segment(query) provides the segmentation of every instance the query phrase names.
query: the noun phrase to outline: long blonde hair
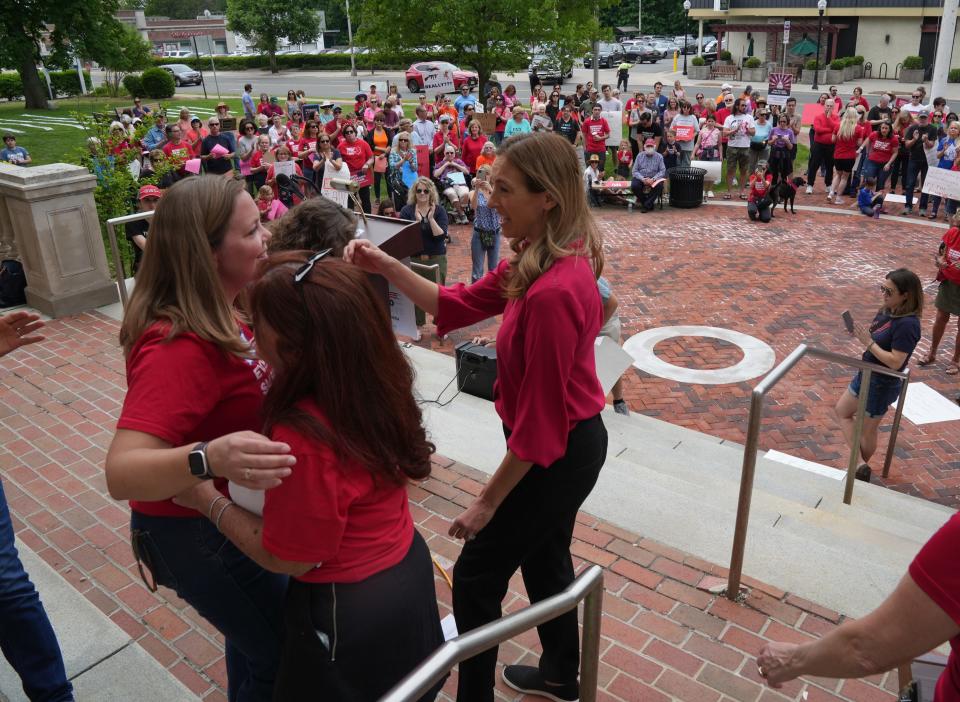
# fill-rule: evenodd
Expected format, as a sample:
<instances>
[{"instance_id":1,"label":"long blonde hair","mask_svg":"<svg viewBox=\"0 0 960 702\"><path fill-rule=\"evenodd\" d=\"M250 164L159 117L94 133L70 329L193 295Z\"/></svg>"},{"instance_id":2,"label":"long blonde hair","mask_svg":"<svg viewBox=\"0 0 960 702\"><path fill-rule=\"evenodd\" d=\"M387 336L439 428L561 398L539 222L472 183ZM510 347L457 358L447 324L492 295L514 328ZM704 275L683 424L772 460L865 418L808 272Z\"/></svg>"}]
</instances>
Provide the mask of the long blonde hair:
<instances>
[{"instance_id":1,"label":"long blonde hair","mask_svg":"<svg viewBox=\"0 0 960 702\"><path fill-rule=\"evenodd\" d=\"M546 272L558 258L581 253L590 258L596 278L602 273L604 262L601 236L587 203L576 152L568 140L554 133L529 133L515 136L503 142L499 150L498 161L504 158L524 176L527 189L535 193L547 192L557 204L544 215L546 228L545 235L530 244L517 239L510 244L515 254L505 279L504 289L506 297L512 299L521 298L540 275Z\"/></svg>"},{"instance_id":2,"label":"long blonde hair","mask_svg":"<svg viewBox=\"0 0 960 702\"><path fill-rule=\"evenodd\" d=\"M849 106L844 113L838 129L837 136L838 140L848 140L854 137L859 120L858 114L855 108Z\"/></svg>"},{"instance_id":3,"label":"long blonde hair","mask_svg":"<svg viewBox=\"0 0 960 702\"><path fill-rule=\"evenodd\" d=\"M216 345L225 352L246 358L252 352L238 334L237 315L222 286L213 253L222 243L235 208L236 198L243 190L242 182L215 176L198 176L185 179L166 190L157 206L150 226L149 239L137 277L136 285L126 308L120 334L120 342L126 356L149 325L159 321L169 322L170 326L169 338L188 331Z\"/></svg>"},{"instance_id":4,"label":"long blonde hair","mask_svg":"<svg viewBox=\"0 0 960 702\"><path fill-rule=\"evenodd\" d=\"M439 201L439 196L436 188L432 180L423 176L419 176L408 190L407 204L416 204L416 189L420 187L427 189L428 193L428 200L430 205L438 205Z\"/></svg>"}]
</instances>

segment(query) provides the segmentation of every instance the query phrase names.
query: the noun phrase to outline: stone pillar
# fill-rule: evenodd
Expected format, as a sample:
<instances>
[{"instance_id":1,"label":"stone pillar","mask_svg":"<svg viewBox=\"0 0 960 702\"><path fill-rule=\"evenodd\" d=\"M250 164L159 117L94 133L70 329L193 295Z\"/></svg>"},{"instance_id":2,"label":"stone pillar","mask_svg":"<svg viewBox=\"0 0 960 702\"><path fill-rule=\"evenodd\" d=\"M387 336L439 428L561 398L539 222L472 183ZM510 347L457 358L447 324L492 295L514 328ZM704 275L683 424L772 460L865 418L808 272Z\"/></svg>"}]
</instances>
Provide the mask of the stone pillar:
<instances>
[{"instance_id":1,"label":"stone pillar","mask_svg":"<svg viewBox=\"0 0 960 702\"><path fill-rule=\"evenodd\" d=\"M84 167L61 163L21 168L0 162L0 244L4 244L4 229L11 228L15 238L14 246L24 267L27 282L26 297L29 305L52 317L62 317L118 301L118 289L110 277L93 193L97 179Z\"/></svg>"}]
</instances>

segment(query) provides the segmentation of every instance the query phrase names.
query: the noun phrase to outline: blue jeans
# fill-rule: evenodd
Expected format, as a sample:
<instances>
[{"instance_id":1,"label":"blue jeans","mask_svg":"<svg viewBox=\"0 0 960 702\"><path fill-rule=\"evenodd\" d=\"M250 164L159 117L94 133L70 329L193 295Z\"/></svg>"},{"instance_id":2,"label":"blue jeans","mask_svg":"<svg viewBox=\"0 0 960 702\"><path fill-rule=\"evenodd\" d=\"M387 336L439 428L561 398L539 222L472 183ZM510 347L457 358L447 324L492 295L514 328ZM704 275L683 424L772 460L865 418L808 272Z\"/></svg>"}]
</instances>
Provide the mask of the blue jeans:
<instances>
[{"instance_id":1,"label":"blue jeans","mask_svg":"<svg viewBox=\"0 0 960 702\"><path fill-rule=\"evenodd\" d=\"M904 180L905 200L905 208L911 211L913 204L913 190L916 185L918 180L918 176L922 176L925 180L929 168L926 161L918 161L911 159L907 166L906 176ZM928 193L921 193L919 200L919 210L926 210L928 199Z\"/></svg>"},{"instance_id":2,"label":"blue jeans","mask_svg":"<svg viewBox=\"0 0 960 702\"><path fill-rule=\"evenodd\" d=\"M889 170L884 169L885 164L867 160L863 171L864 178L874 178L876 181L875 191L883 190L887 179L890 175L893 167Z\"/></svg>"},{"instance_id":3,"label":"blue jeans","mask_svg":"<svg viewBox=\"0 0 960 702\"><path fill-rule=\"evenodd\" d=\"M499 231L495 234L493 247L487 251L483 249L478 232L474 228L471 239L471 255L472 265L471 282L475 282L481 279L484 275L484 259L486 259L488 271L493 271L498 264L500 251L501 235Z\"/></svg>"},{"instance_id":4,"label":"blue jeans","mask_svg":"<svg viewBox=\"0 0 960 702\"><path fill-rule=\"evenodd\" d=\"M288 577L266 571L241 552L205 518L155 517L132 512L131 523L133 536L157 583L173 590L224 635L228 681L228 699L232 702L270 702L279 665L282 639L282 610Z\"/></svg>"},{"instance_id":5,"label":"blue jeans","mask_svg":"<svg viewBox=\"0 0 960 702\"><path fill-rule=\"evenodd\" d=\"M10 514L3 488L0 481L0 649L21 680L24 692L32 702L70 702L74 701L72 685L67 679L59 645L42 603L18 556Z\"/></svg>"},{"instance_id":6,"label":"blue jeans","mask_svg":"<svg viewBox=\"0 0 960 702\"><path fill-rule=\"evenodd\" d=\"M957 209L957 201L947 198L943 198L940 196L931 196L931 215L935 215L938 213L941 202L943 202L946 213L950 216L954 215Z\"/></svg>"}]
</instances>

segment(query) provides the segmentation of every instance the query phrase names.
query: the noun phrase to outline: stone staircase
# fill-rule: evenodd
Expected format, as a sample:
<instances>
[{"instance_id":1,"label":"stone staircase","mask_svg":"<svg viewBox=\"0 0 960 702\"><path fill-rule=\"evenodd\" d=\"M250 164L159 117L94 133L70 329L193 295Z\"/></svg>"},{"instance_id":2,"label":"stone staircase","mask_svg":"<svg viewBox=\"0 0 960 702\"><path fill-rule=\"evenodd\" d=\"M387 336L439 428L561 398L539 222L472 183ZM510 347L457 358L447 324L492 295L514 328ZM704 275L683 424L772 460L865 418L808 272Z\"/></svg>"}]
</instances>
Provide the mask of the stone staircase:
<instances>
[{"instance_id":1,"label":"stone staircase","mask_svg":"<svg viewBox=\"0 0 960 702\"><path fill-rule=\"evenodd\" d=\"M893 589L919 548L954 513L951 509L875 485L856 482L852 506L842 504L845 476L836 470L840 479L769 459L761 452L758 458L743 573L850 616L861 616L874 608ZM623 417L608 408L603 415L610 439L607 461L599 481L584 507L587 512L624 528L712 562L728 564L731 552L743 452L740 445L639 414ZM424 404L424 414L432 440L441 454L492 474L506 450L500 425L491 402L462 394L447 406ZM407 351L417 370L418 392L423 399L434 399L455 373L453 357L412 346ZM452 384L440 400L448 400L455 391Z\"/></svg>"}]
</instances>

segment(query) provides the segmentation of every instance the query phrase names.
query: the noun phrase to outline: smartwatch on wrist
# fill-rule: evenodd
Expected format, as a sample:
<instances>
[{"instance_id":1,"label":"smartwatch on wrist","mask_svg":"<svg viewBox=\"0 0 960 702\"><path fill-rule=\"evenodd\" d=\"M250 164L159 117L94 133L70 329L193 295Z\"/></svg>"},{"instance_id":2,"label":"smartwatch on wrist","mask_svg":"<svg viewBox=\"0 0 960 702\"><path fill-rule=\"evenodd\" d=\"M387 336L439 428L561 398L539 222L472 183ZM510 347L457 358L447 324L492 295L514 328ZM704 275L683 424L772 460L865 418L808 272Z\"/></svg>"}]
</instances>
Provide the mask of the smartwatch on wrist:
<instances>
[{"instance_id":1,"label":"smartwatch on wrist","mask_svg":"<svg viewBox=\"0 0 960 702\"><path fill-rule=\"evenodd\" d=\"M188 462L191 475L203 479L212 479L214 476L210 469L206 454L207 442L201 442L194 447L188 455Z\"/></svg>"}]
</instances>

